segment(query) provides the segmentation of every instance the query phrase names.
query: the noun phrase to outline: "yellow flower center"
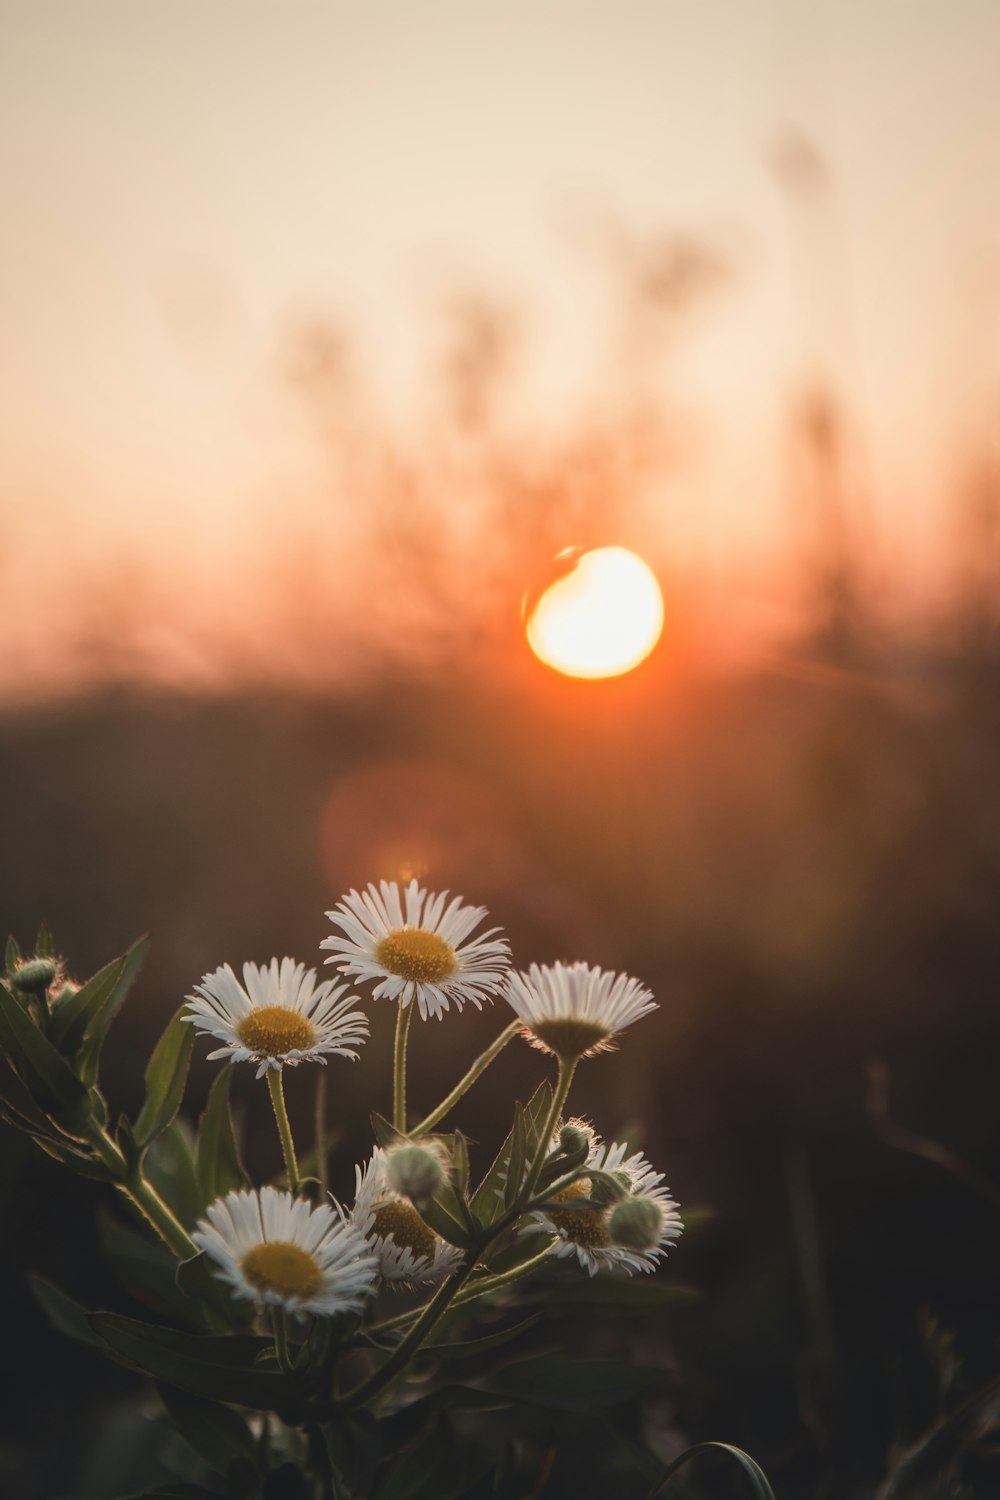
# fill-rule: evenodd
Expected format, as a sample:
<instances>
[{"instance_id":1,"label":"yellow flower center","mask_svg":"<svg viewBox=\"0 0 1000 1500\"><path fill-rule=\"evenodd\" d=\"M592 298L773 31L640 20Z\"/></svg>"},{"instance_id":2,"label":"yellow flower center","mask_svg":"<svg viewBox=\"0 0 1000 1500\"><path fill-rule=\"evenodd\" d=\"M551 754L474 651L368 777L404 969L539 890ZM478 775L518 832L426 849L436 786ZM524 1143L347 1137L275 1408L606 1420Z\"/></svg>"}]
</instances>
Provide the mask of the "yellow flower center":
<instances>
[{"instance_id":1,"label":"yellow flower center","mask_svg":"<svg viewBox=\"0 0 1000 1500\"><path fill-rule=\"evenodd\" d=\"M313 1256L294 1243L275 1241L257 1244L241 1260L241 1269L248 1282L259 1292L276 1294L285 1298L311 1299L321 1291L323 1278L319 1264Z\"/></svg>"},{"instance_id":2,"label":"yellow flower center","mask_svg":"<svg viewBox=\"0 0 1000 1500\"><path fill-rule=\"evenodd\" d=\"M458 969L454 950L439 934L414 928L392 930L377 946L376 955L378 962L389 972L408 981L435 984L453 976Z\"/></svg>"},{"instance_id":3,"label":"yellow flower center","mask_svg":"<svg viewBox=\"0 0 1000 1500\"><path fill-rule=\"evenodd\" d=\"M547 1209L547 1215L568 1240L587 1249L607 1248L611 1242L607 1232L605 1213L594 1209L581 1208L576 1210L570 1209ZM566 1202L589 1197L591 1184L586 1178L573 1183L556 1195L557 1200Z\"/></svg>"},{"instance_id":4,"label":"yellow flower center","mask_svg":"<svg viewBox=\"0 0 1000 1500\"><path fill-rule=\"evenodd\" d=\"M255 1008L237 1024L236 1032L240 1042L256 1055L263 1057L277 1057L294 1050L305 1050L316 1044L316 1033L311 1021L299 1012L280 1006L264 1006Z\"/></svg>"},{"instance_id":5,"label":"yellow flower center","mask_svg":"<svg viewBox=\"0 0 1000 1500\"><path fill-rule=\"evenodd\" d=\"M409 1249L418 1257L431 1259L434 1255L436 1239L434 1232L424 1222L411 1204L396 1200L389 1200L376 1208L372 1232L381 1238L391 1237L398 1248Z\"/></svg>"},{"instance_id":6,"label":"yellow flower center","mask_svg":"<svg viewBox=\"0 0 1000 1500\"><path fill-rule=\"evenodd\" d=\"M597 1022L573 1017L544 1018L528 1026L529 1035L533 1036L548 1050L562 1058L578 1058L591 1051L601 1050L611 1034L607 1027Z\"/></svg>"}]
</instances>

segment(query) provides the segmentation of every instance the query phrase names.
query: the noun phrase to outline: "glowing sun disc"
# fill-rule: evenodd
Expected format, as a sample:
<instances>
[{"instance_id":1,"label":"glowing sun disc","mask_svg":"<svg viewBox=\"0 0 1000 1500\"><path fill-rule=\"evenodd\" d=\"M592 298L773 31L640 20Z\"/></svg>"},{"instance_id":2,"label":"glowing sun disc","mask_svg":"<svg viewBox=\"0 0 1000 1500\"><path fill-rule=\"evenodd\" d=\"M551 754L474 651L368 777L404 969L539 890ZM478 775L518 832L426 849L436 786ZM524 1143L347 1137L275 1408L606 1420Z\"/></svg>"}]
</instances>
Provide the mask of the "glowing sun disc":
<instances>
[{"instance_id":1,"label":"glowing sun disc","mask_svg":"<svg viewBox=\"0 0 1000 1500\"><path fill-rule=\"evenodd\" d=\"M661 635L664 615L662 594L655 576L641 558L623 547L606 547L582 553L571 570L547 587L533 608L527 622L528 645L541 660L565 675L587 678L612 677L630 671L649 655Z\"/></svg>"}]
</instances>

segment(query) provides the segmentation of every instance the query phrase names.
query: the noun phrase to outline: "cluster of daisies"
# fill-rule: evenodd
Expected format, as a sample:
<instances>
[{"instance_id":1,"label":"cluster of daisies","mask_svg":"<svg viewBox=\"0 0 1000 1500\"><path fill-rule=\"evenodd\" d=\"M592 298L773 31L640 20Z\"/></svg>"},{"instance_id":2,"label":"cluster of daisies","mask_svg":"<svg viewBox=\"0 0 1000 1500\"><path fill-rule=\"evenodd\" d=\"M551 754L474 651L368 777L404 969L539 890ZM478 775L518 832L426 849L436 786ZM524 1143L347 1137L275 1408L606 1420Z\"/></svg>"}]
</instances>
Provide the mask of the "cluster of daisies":
<instances>
[{"instance_id":1,"label":"cluster of daisies","mask_svg":"<svg viewBox=\"0 0 1000 1500\"><path fill-rule=\"evenodd\" d=\"M317 1205L274 1187L234 1192L212 1204L192 1236L235 1295L274 1311L325 1316L360 1311L381 1281L407 1285L440 1281L459 1269L464 1253L440 1237L420 1213L444 1183L449 1165L440 1142L408 1142L405 1135L387 1151L378 1147L358 1173L353 1208L332 1201ZM637 980L576 962L511 971L509 946L495 928L473 937L487 912L444 894L430 894L412 880L404 889L385 881L362 892L351 891L328 917L337 931L321 943L342 977L372 984L373 997L395 999L401 1008L415 1006L424 1019L499 997L510 1005L528 1042L556 1056L567 1082L578 1060L608 1048L617 1033L656 1007L651 995ZM188 999L186 1018L220 1045L209 1056L251 1063L280 1090L281 1069L334 1056L354 1059L368 1035L368 1020L347 982L319 981L316 971L287 958L263 966L244 964L241 983L228 964L205 976ZM592 1275L601 1270L650 1271L682 1228L676 1204L645 1157L619 1144L604 1145L585 1121L556 1122L551 1152L574 1150L582 1175L525 1214L520 1233L548 1236L550 1255L575 1258Z\"/></svg>"}]
</instances>

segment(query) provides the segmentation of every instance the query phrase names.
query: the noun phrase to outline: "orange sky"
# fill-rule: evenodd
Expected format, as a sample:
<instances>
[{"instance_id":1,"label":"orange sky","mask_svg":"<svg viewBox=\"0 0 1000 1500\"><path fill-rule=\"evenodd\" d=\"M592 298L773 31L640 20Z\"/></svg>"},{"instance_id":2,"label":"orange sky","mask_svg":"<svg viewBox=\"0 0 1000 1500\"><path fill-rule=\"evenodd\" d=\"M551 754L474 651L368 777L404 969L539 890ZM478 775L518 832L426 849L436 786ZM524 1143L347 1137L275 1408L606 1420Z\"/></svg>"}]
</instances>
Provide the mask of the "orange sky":
<instances>
[{"instance_id":1,"label":"orange sky","mask_svg":"<svg viewBox=\"0 0 1000 1500\"><path fill-rule=\"evenodd\" d=\"M135 558L154 563L164 619L210 596L237 602L277 534L314 538L321 459L280 375L289 324L316 311L347 319L380 402L418 447L430 416L424 379L439 307L454 285L491 288L523 305L524 346L506 417L510 434L558 431L609 400L606 363L616 336L616 264L659 233L707 237L729 265L728 279L678 339L670 391L692 440L658 493L616 497L622 536L668 568L713 581L760 578L789 542L789 502L782 436L789 392L804 373L820 369L846 391L859 423L858 460L876 504L875 531L886 559L924 565L948 521L943 499L968 445L994 441L1000 286L1000 8L991 0L721 0L524 3L298 0L127 3L0 0L0 328L0 505L5 657L43 661L47 636L73 637L76 592L112 575L125 591ZM806 210L792 211L774 170L774 144L788 121L823 150L829 177ZM326 503L317 542L364 571L366 537L347 495ZM30 560L43 556L57 599L41 609Z\"/></svg>"}]
</instances>

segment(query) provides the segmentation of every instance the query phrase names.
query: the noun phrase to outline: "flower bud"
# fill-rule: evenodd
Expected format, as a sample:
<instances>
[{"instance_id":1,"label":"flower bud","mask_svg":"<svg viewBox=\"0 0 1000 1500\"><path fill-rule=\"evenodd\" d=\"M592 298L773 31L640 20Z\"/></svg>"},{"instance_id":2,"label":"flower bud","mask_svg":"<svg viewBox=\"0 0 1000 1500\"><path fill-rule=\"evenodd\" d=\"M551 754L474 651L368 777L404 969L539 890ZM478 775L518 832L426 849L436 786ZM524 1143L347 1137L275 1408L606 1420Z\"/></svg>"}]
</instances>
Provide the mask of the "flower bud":
<instances>
[{"instance_id":1,"label":"flower bud","mask_svg":"<svg viewBox=\"0 0 1000 1500\"><path fill-rule=\"evenodd\" d=\"M654 1198L639 1196L630 1196L617 1203L610 1211L607 1222L608 1233L614 1243L637 1252L647 1252L656 1248L659 1244L664 1226L664 1211Z\"/></svg>"},{"instance_id":2,"label":"flower bud","mask_svg":"<svg viewBox=\"0 0 1000 1500\"><path fill-rule=\"evenodd\" d=\"M389 1152L386 1159L386 1171L388 1183L392 1190L412 1200L425 1200L433 1198L445 1183L445 1172L439 1155L432 1150L418 1145L402 1145Z\"/></svg>"},{"instance_id":3,"label":"flower bud","mask_svg":"<svg viewBox=\"0 0 1000 1500\"><path fill-rule=\"evenodd\" d=\"M12 976L11 981L15 989L24 994L43 995L56 977L58 970L56 963L50 959L36 957L21 963Z\"/></svg>"},{"instance_id":4,"label":"flower bud","mask_svg":"<svg viewBox=\"0 0 1000 1500\"><path fill-rule=\"evenodd\" d=\"M571 1121L560 1128L558 1139L558 1146L560 1151L567 1155L576 1154L589 1149L593 1140L593 1131L581 1122L577 1121Z\"/></svg>"},{"instance_id":5,"label":"flower bud","mask_svg":"<svg viewBox=\"0 0 1000 1500\"><path fill-rule=\"evenodd\" d=\"M619 1171L607 1173L595 1174L591 1182L590 1196L594 1202L606 1206L620 1201L630 1194L631 1180L626 1172Z\"/></svg>"}]
</instances>

